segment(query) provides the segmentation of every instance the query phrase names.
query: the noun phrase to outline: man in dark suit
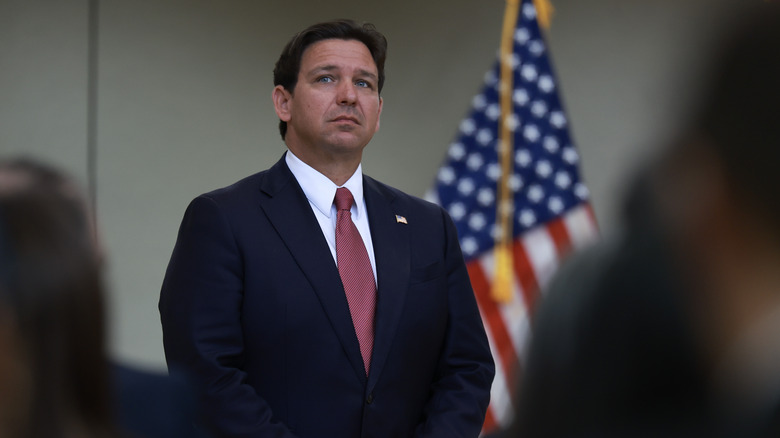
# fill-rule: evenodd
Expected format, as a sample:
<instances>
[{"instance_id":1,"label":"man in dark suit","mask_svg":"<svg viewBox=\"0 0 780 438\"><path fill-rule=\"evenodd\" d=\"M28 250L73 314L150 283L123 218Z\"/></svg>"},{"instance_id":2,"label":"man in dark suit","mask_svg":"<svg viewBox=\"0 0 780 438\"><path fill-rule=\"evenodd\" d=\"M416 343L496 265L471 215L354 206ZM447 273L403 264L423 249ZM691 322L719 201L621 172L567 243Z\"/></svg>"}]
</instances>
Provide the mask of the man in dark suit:
<instances>
[{"instance_id":1,"label":"man in dark suit","mask_svg":"<svg viewBox=\"0 0 780 438\"><path fill-rule=\"evenodd\" d=\"M487 408L494 365L451 219L442 209L362 175L360 163L363 149L379 127L386 39L372 27L345 20L313 25L295 36L286 46L275 67L273 100L288 151L272 168L195 199L187 209L162 288L160 306L168 365L184 367L196 378L206 415L202 422L216 437L477 437Z\"/></svg>"}]
</instances>

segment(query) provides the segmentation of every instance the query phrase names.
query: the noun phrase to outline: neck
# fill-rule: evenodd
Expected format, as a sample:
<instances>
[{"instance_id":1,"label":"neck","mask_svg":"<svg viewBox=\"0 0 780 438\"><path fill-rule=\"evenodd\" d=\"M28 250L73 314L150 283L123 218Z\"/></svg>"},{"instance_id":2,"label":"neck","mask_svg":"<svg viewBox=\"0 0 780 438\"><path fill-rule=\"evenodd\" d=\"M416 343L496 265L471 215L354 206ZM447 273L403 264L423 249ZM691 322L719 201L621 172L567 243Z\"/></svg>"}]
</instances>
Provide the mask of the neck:
<instances>
[{"instance_id":1,"label":"neck","mask_svg":"<svg viewBox=\"0 0 780 438\"><path fill-rule=\"evenodd\" d=\"M288 143L288 149L298 158L305 163L325 176L338 186L342 186L348 180L353 176L361 162L362 154L359 152L355 153L331 154L321 151L314 153L306 149L302 149L291 147Z\"/></svg>"},{"instance_id":2,"label":"neck","mask_svg":"<svg viewBox=\"0 0 780 438\"><path fill-rule=\"evenodd\" d=\"M316 166L307 162L310 166L330 179L335 184L340 187L344 185L354 174L360 162L355 163L333 163L330 165L320 165Z\"/></svg>"}]
</instances>

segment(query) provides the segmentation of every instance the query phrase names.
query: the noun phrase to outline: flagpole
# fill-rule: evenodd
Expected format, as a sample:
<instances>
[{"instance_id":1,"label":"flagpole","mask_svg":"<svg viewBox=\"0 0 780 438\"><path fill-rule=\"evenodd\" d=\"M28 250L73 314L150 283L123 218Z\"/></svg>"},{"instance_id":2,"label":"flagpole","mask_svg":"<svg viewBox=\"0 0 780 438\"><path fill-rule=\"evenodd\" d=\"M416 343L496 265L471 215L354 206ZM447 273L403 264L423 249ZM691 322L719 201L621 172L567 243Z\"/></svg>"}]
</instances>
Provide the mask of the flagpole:
<instances>
[{"instance_id":1,"label":"flagpole","mask_svg":"<svg viewBox=\"0 0 780 438\"><path fill-rule=\"evenodd\" d=\"M512 58L514 41L514 32L520 8L521 0L507 0L504 18L500 50L500 77L499 100L501 112L499 131L499 158L501 169L501 176L498 187L497 218L498 232L495 238L495 278L493 283L492 292L493 299L499 302L504 303L511 301L514 280L512 247L513 241L513 220L514 208L513 201L514 195L509 183L513 170L514 133L510 121L513 115L512 91L514 87L513 80L514 67Z\"/></svg>"}]
</instances>

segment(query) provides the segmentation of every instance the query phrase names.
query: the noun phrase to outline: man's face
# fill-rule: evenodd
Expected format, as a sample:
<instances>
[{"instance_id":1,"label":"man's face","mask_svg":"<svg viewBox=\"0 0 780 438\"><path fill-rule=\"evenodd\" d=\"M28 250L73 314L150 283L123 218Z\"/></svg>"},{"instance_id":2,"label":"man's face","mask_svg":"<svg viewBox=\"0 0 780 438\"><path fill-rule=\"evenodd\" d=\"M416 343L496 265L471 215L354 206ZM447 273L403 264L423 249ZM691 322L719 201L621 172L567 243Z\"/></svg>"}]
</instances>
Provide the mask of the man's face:
<instances>
[{"instance_id":1,"label":"man's face","mask_svg":"<svg viewBox=\"0 0 780 438\"><path fill-rule=\"evenodd\" d=\"M328 39L316 42L305 50L302 57L297 83L292 94L280 86L274 89L274 103L280 119L287 122L286 142L295 155L336 157L345 154L350 157L359 156L378 128L382 104L378 91L378 71L370 52L364 44L355 40Z\"/></svg>"}]
</instances>

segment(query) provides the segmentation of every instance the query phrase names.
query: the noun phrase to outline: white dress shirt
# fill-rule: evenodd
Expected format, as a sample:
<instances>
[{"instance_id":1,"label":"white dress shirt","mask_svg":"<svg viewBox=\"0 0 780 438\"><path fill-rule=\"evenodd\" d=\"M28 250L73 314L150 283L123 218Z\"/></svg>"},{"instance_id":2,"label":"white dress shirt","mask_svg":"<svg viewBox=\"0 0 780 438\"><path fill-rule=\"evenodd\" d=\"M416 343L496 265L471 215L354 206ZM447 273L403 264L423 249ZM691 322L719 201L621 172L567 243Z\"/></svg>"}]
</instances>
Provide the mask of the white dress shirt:
<instances>
[{"instance_id":1,"label":"white dress shirt","mask_svg":"<svg viewBox=\"0 0 780 438\"><path fill-rule=\"evenodd\" d=\"M301 160L288 150L285 157L285 161L305 194L324 235L334 260L338 264L336 252L335 232L337 217L337 212L334 200L337 188L346 186L352 194L355 201L351 209L351 217L362 238L368 254L376 282L376 266L366 206L363 194L362 165L359 165L355 172L343 186L338 186L325 176Z\"/></svg>"}]
</instances>

